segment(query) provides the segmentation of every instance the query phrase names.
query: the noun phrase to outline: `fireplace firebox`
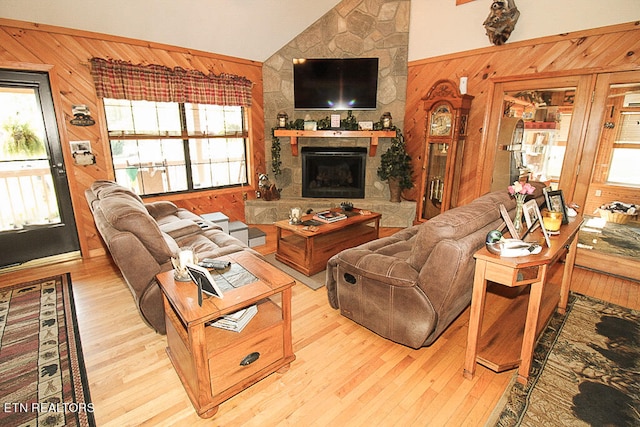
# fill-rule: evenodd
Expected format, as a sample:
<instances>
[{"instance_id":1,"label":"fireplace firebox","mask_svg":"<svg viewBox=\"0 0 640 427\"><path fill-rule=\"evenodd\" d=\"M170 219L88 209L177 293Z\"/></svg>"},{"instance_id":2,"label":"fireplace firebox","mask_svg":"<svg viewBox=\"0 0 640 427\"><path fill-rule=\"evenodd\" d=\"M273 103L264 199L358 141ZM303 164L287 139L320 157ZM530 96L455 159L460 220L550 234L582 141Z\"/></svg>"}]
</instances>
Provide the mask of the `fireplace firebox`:
<instances>
[{"instance_id":1,"label":"fireplace firebox","mask_svg":"<svg viewBox=\"0 0 640 427\"><path fill-rule=\"evenodd\" d=\"M365 176L367 149L363 147L302 147L301 151L302 171L302 196L314 198L365 198Z\"/></svg>"}]
</instances>

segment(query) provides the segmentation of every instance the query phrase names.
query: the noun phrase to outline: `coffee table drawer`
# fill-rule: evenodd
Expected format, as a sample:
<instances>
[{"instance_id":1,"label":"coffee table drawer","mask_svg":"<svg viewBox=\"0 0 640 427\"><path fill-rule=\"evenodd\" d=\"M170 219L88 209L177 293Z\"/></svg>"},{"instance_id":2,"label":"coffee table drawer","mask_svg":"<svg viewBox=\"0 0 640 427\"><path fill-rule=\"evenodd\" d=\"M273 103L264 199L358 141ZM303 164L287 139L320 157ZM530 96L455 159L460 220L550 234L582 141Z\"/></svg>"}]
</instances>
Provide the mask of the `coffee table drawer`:
<instances>
[{"instance_id":1,"label":"coffee table drawer","mask_svg":"<svg viewBox=\"0 0 640 427\"><path fill-rule=\"evenodd\" d=\"M283 324L279 324L253 335L243 342L235 344L233 348L213 354L209 359L209 364L212 392L215 395L237 384L259 372L259 371L280 360L284 357L283 338Z\"/></svg>"}]
</instances>

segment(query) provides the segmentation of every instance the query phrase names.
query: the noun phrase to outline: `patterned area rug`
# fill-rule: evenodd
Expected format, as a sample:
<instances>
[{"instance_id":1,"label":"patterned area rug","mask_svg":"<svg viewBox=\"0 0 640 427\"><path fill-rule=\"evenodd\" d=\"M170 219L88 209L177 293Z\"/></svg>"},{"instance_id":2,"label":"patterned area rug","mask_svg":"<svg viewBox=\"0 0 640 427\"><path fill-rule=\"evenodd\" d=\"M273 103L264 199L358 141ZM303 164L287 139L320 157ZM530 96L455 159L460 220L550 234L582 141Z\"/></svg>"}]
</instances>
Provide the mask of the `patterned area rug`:
<instances>
[{"instance_id":1,"label":"patterned area rug","mask_svg":"<svg viewBox=\"0 0 640 427\"><path fill-rule=\"evenodd\" d=\"M572 293L566 316L555 314L536 346L531 376L526 386L516 383L505 395L506 402L497 422L498 426L640 426L640 312Z\"/></svg>"},{"instance_id":2,"label":"patterned area rug","mask_svg":"<svg viewBox=\"0 0 640 427\"><path fill-rule=\"evenodd\" d=\"M76 319L70 275L62 275L0 289L0 405L0 426L94 426L93 406L91 402Z\"/></svg>"}]
</instances>

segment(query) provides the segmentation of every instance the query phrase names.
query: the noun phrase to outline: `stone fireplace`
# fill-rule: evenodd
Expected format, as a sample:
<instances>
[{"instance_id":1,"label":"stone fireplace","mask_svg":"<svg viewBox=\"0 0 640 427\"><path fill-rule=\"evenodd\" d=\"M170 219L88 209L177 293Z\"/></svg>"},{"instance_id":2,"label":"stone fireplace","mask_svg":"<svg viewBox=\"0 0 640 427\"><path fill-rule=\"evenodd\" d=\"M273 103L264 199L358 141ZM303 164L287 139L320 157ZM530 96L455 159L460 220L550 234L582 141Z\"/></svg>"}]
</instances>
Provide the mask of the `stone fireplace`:
<instances>
[{"instance_id":1,"label":"stone fireplace","mask_svg":"<svg viewBox=\"0 0 640 427\"><path fill-rule=\"evenodd\" d=\"M376 172L380 162L380 156L390 145L389 138L381 138L375 155L371 155L369 141L363 138L335 138L299 137L297 143L301 155L292 154L289 138L280 138L281 172L277 177L272 173L270 152L273 128L277 125L277 114L282 111L287 113L291 122L300 119L317 121L337 112L345 117L346 111L329 112L323 111L295 110L294 105L292 62L294 58L332 58L377 57L379 62L377 110L353 111L358 121L378 121L382 113L389 111L394 119L394 124L402 129L405 106L407 80L409 15L411 2L407 0L389 1L354 0L341 2L315 23L298 35L263 63L263 78L266 158L263 169L255 171L267 173L281 191L281 200L267 202L259 198L245 201L245 217L249 224L268 224L287 218L291 207L318 210L337 207L344 201L352 201L356 207L382 213L382 226L405 227L412 225L415 218L415 201L389 202L388 185L379 179ZM364 195L327 194L344 190L343 186L329 187L324 196L303 194L302 151L304 147L323 147L362 148L366 151L364 162L364 182L357 185L364 185ZM352 180L363 172L352 172Z\"/></svg>"},{"instance_id":2,"label":"stone fireplace","mask_svg":"<svg viewBox=\"0 0 640 427\"><path fill-rule=\"evenodd\" d=\"M335 198L362 199L365 195L365 176L367 149L363 147L302 147L301 154L302 196L316 198Z\"/></svg>"},{"instance_id":3,"label":"stone fireplace","mask_svg":"<svg viewBox=\"0 0 640 427\"><path fill-rule=\"evenodd\" d=\"M271 224L276 221L288 218L291 208L297 207L306 212L310 210L317 211L338 207L342 201L350 201L358 208L382 213L381 227L407 227L413 225L416 213L416 202L404 200L400 203L389 202L388 184L379 180L376 172L379 165L379 156L369 156L369 142L360 138L327 138L319 145L320 138L299 138L300 154L292 157L289 144L283 144L283 166L287 172L289 184L284 190L280 200L249 199L245 201L245 219L250 224ZM305 166L309 155L316 158L315 165ZM382 138L378 149L385 150L389 142ZM306 185L310 190L303 190Z\"/></svg>"}]
</instances>

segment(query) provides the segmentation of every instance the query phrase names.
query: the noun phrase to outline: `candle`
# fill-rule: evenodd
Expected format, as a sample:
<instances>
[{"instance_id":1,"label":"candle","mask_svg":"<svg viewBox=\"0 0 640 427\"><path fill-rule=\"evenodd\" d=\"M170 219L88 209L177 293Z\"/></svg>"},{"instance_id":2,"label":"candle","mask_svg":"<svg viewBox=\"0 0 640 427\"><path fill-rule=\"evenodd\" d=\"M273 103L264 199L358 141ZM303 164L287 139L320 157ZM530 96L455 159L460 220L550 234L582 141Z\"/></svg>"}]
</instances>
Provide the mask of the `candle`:
<instances>
[{"instance_id":1,"label":"candle","mask_svg":"<svg viewBox=\"0 0 640 427\"><path fill-rule=\"evenodd\" d=\"M192 250L181 250L179 254L180 267L183 271L184 270L186 265L189 264L193 264L194 261L193 252Z\"/></svg>"},{"instance_id":2,"label":"candle","mask_svg":"<svg viewBox=\"0 0 640 427\"><path fill-rule=\"evenodd\" d=\"M546 230L549 231L554 232L559 230L562 223L562 218L563 216L561 212L545 211L543 214L543 223Z\"/></svg>"},{"instance_id":3,"label":"candle","mask_svg":"<svg viewBox=\"0 0 640 427\"><path fill-rule=\"evenodd\" d=\"M296 224L300 222L301 218L301 208L295 207L296 208L291 208L290 219L292 223Z\"/></svg>"}]
</instances>

